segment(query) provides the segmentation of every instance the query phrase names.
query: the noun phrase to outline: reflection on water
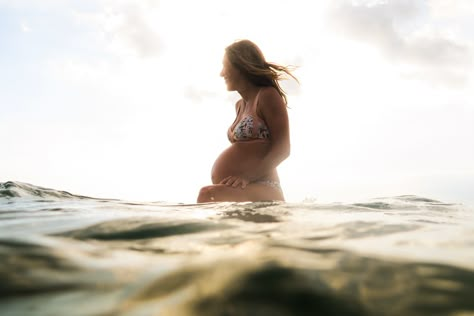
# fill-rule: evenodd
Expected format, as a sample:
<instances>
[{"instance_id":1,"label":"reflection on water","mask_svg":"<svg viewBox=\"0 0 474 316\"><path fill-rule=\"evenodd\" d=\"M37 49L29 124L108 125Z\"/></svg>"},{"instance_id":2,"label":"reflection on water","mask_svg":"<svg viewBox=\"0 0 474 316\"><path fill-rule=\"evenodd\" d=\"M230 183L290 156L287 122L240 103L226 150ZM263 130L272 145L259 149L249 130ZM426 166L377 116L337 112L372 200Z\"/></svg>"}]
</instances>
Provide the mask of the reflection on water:
<instances>
[{"instance_id":1,"label":"reflection on water","mask_svg":"<svg viewBox=\"0 0 474 316\"><path fill-rule=\"evenodd\" d=\"M474 315L472 296L474 292L474 220L472 210L422 197L410 196L384 198L357 204L279 203L214 203L202 205L172 205L164 203L144 203L76 197L70 193L10 182L0 185L0 307L2 315L292 315Z\"/></svg>"}]
</instances>

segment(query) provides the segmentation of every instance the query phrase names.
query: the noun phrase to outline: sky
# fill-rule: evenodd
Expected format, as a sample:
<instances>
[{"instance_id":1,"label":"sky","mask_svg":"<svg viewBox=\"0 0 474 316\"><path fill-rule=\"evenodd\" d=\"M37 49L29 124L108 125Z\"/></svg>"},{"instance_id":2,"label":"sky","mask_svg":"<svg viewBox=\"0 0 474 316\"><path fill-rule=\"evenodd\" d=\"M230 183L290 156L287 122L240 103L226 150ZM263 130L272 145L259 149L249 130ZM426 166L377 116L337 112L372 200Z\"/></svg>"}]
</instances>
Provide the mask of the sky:
<instances>
[{"instance_id":1,"label":"sky","mask_svg":"<svg viewBox=\"0 0 474 316\"><path fill-rule=\"evenodd\" d=\"M268 61L295 66L299 84L289 80L281 83L288 94L292 150L290 157L278 167L287 202L349 202L410 194L450 203L474 204L474 3L470 0L373 0L369 1L325 0L315 2L303 0L221 1L150 0L144 1L120 0L0 0L0 182L18 181L89 196L144 201L195 202L200 187L210 184L210 172L215 159L229 144L225 132L234 119L234 104L240 95L227 91L220 74L225 47L238 39L250 39L260 46Z\"/></svg>"}]
</instances>

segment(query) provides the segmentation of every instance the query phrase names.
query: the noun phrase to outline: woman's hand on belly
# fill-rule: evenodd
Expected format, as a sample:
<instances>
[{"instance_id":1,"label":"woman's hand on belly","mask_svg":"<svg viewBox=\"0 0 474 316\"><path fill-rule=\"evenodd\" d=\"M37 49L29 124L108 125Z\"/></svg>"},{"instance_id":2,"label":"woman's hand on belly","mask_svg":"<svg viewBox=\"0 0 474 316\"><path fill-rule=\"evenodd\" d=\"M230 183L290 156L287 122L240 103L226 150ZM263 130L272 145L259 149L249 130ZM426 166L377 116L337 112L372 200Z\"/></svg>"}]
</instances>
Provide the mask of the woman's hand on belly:
<instances>
[{"instance_id":1,"label":"woman's hand on belly","mask_svg":"<svg viewBox=\"0 0 474 316\"><path fill-rule=\"evenodd\" d=\"M228 176L221 181L220 184L224 184L229 186L236 187L240 186L243 190L247 185L247 184L251 182L250 180L244 177L238 176Z\"/></svg>"}]
</instances>

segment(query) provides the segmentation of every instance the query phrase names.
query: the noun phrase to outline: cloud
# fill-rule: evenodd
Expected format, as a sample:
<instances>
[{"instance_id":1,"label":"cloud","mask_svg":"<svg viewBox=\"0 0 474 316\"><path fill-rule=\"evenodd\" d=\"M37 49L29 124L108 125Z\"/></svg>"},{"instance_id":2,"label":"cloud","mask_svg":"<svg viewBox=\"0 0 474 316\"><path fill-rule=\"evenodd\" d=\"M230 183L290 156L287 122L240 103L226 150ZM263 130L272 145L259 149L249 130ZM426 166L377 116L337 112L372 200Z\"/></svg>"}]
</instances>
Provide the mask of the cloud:
<instances>
[{"instance_id":1,"label":"cloud","mask_svg":"<svg viewBox=\"0 0 474 316\"><path fill-rule=\"evenodd\" d=\"M428 0L427 3L433 15L439 17L456 17L456 18L468 16L474 16L474 6L472 0L457 0L453 1L439 0Z\"/></svg>"},{"instance_id":2,"label":"cloud","mask_svg":"<svg viewBox=\"0 0 474 316\"><path fill-rule=\"evenodd\" d=\"M346 1L341 2L331 10L330 19L330 25L338 32L344 36L359 41L368 43L378 48L384 56L394 62L411 67L409 77L429 79L433 82L454 86L462 86L468 81L472 62L472 50L468 42L451 38L435 28L434 18L428 15L426 8L420 6L420 2L408 0L399 0L397 1L378 1L353 3Z\"/></svg>"},{"instance_id":3,"label":"cloud","mask_svg":"<svg viewBox=\"0 0 474 316\"><path fill-rule=\"evenodd\" d=\"M187 85L184 89L183 94L185 97L191 100L195 103L200 103L207 99L208 98L213 98L219 95L215 92L211 90L197 87L193 85Z\"/></svg>"},{"instance_id":4,"label":"cloud","mask_svg":"<svg viewBox=\"0 0 474 316\"><path fill-rule=\"evenodd\" d=\"M37 8L41 8L43 9L48 8L52 8L57 7L63 5L67 6L68 5L68 1L58 0L45 0L41 1L31 0L18 0L14 1L6 0L0 0L0 6L8 7L9 8L22 9L29 8L27 9Z\"/></svg>"},{"instance_id":5,"label":"cloud","mask_svg":"<svg viewBox=\"0 0 474 316\"><path fill-rule=\"evenodd\" d=\"M23 20L20 24L21 31L25 33L31 32L31 29L29 25L24 21Z\"/></svg>"},{"instance_id":6,"label":"cloud","mask_svg":"<svg viewBox=\"0 0 474 316\"><path fill-rule=\"evenodd\" d=\"M158 3L151 1L136 2L130 1L116 1L104 0L98 10L91 12L84 10L76 12L76 16L79 23L91 25L95 27L101 32L103 39L109 43L109 48L116 53L121 54L128 55L132 54L142 58L159 56L163 50L163 42L160 35L158 10Z\"/></svg>"},{"instance_id":7,"label":"cloud","mask_svg":"<svg viewBox=\"0 0 474 316\"><path fill-rule=\"evenodd\" d=\"M118 21L112 28L108 30L108 35L112 38L121 40L128 44L128 46L132 48L142 57L149 57L159 54L161 48L161 42L157 32L150 24L143 7L128 5L119 12L113 12L112 15L117 15Z\"/></svg>"}]
</instances>

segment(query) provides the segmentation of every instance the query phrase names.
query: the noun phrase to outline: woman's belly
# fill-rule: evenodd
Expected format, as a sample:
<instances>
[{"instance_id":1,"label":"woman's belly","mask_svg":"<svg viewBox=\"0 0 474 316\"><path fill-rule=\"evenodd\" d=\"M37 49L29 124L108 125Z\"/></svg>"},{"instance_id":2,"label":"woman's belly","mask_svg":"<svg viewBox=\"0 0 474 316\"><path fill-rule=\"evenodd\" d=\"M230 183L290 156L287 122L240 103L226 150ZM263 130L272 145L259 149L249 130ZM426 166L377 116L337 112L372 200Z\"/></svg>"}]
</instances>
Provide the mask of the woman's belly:
<instances>
[{"instance_id":1,"label":"woman's belly","mask_svg":"<svg viewBox=\"0 0 474 316\"><path fill-rule=\"evenodd\" d=\"M268 151L270 144L262 142L236 142L223 151L216 160L213 166L211 175L213 184L219 183L224 178L232 175L234 176L238 176L253 168L261 161Z\"/></svg>"}]
</instances>

